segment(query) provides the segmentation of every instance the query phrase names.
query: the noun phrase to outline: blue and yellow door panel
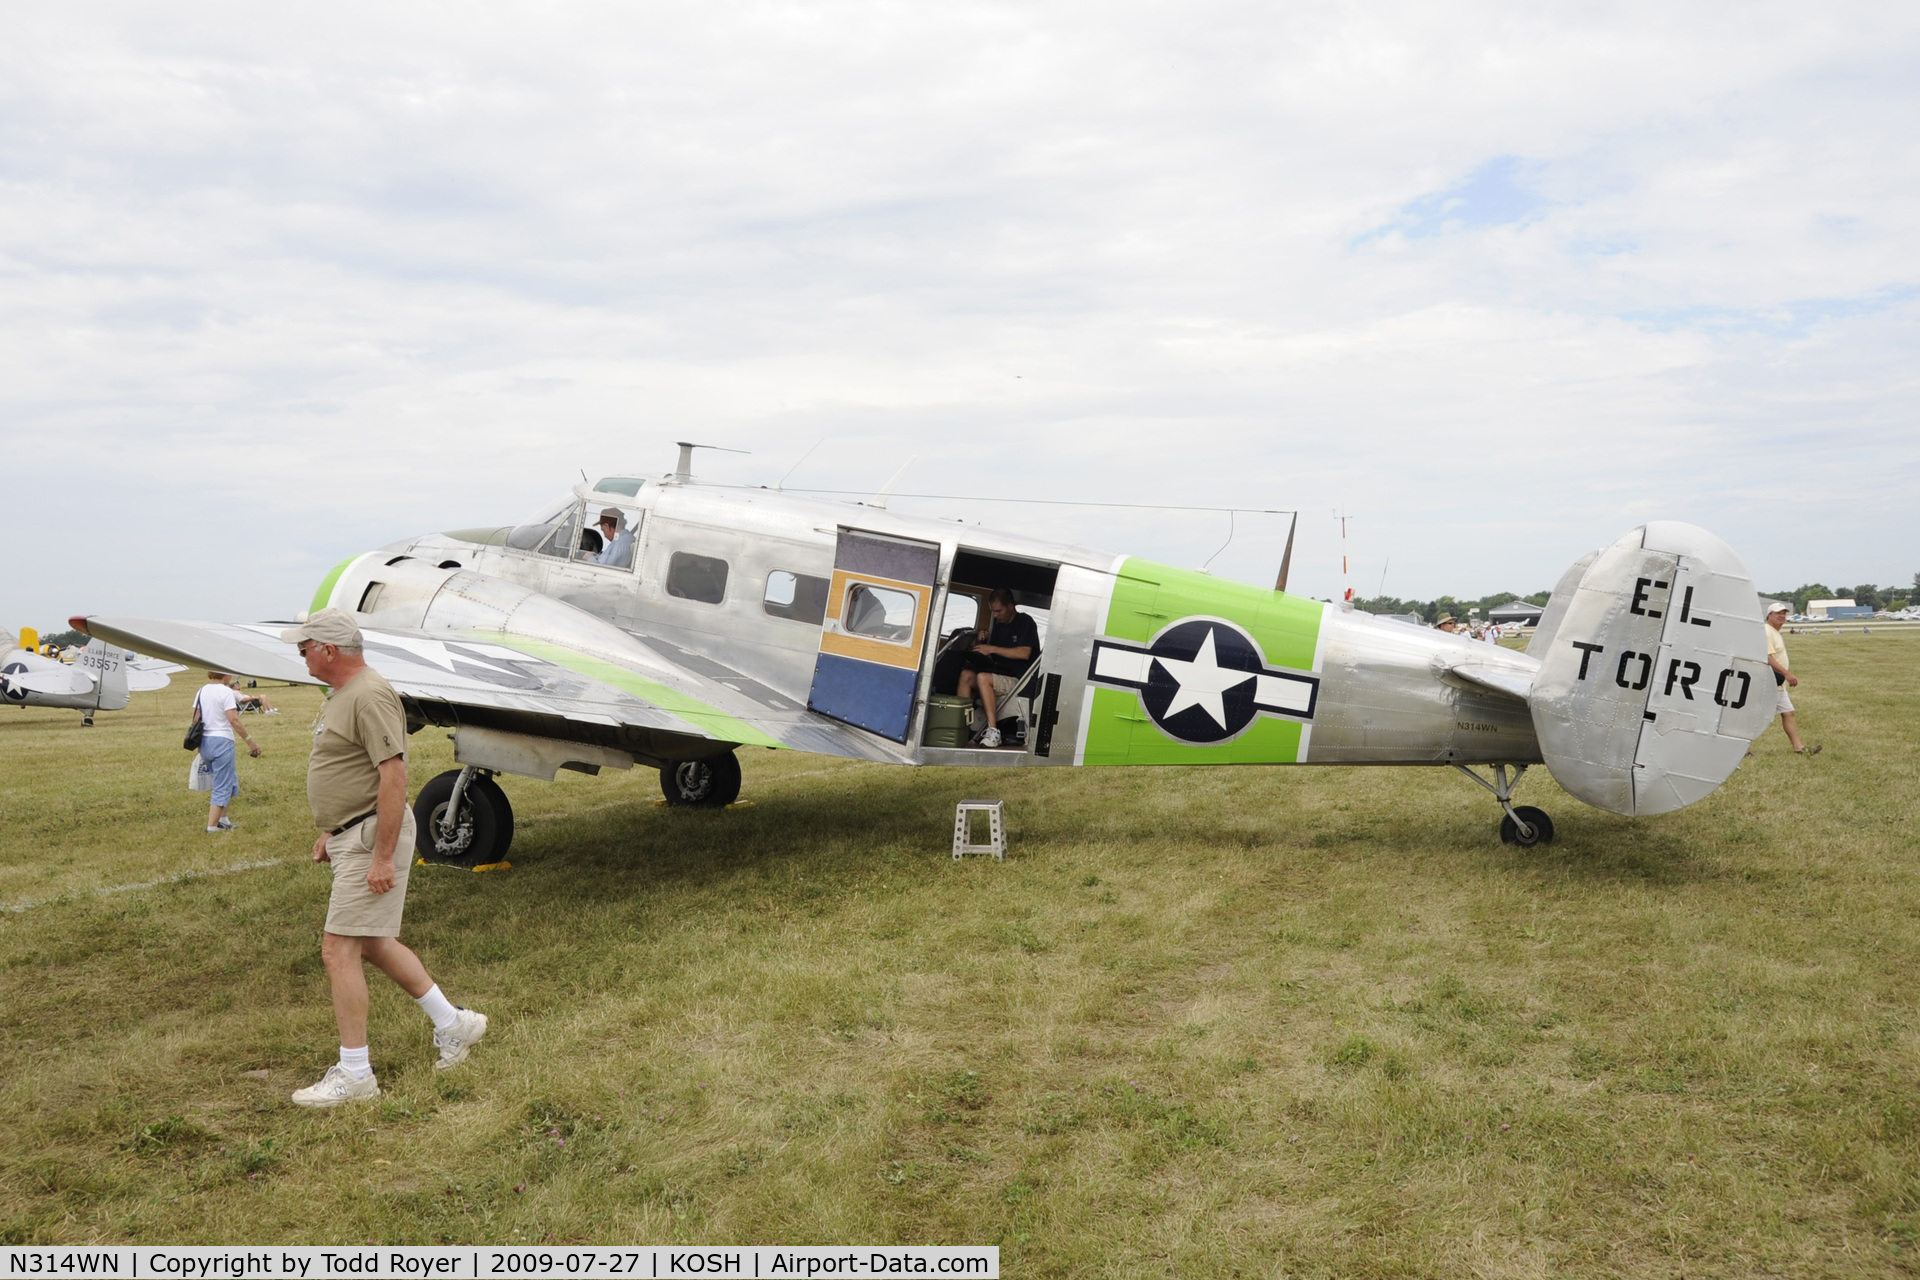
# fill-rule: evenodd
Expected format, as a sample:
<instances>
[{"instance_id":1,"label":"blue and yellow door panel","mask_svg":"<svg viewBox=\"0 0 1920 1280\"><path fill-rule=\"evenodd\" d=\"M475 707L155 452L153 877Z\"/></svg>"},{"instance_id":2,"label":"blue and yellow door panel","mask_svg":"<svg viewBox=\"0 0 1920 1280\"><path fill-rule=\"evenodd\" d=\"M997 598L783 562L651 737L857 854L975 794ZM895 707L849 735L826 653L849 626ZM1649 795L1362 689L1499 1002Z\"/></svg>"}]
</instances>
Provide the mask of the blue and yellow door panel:
<instances>
[{"instance_id":1,"label":"blue and yellow door panel","mask_svg":"<svg viewBox=\"0 0 1920 1280\"><path fill-rule=\"evenodd\" d=\"M839 533L823 631L808 703L810 709L901 743L907 741L926 641L940 549L939 545L842 528Z\"/></svg>"}]
</instances>

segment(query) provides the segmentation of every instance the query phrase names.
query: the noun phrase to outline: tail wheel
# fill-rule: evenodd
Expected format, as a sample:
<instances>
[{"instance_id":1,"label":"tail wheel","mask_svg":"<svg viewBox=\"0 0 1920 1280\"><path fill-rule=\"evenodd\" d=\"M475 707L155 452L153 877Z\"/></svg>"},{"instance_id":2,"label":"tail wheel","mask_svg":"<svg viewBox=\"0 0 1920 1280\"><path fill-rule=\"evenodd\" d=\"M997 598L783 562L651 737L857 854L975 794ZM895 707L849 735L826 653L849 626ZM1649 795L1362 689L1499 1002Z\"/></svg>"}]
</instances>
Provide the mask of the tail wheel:
<instances>
[{"instance_id":1,"label":"tail wheel","mask_svg":"<svg viewBox=\"0 0 1920 1280\"><path fill-rule=\"evenodd\" d=\"M660 770L662 790L670 806L718 808L731 804L738 798L741 784L741 770L736 754L728 753L699 760L670 762Z\"/></svg>"},{"instance_id":2,"label":"tail wheel","mask_svg":"<svg viewBox=\"0 0 1920 1280\"><path fill-rule=\"evenodd\" d=\"M449 770L426 783L414 804L417 853L427 863L472 868L504 860L515 832L512 811L504 791L489 777L473 777L463 794L450 831L443 828L455 784L462 770Z\"/></svg>"},{"instance_id":3,"label":"tail wheel","mask_svg":"<svg viewBox=\"0 0 1920 1280\"><path fill-rule=\"evenodd\" d=\"M1500 826L1500 837L1503 843L1528 847L1551 843L1554 838L1554 827L1551 819L1542 809L1530 806L1519 806L1514 809L1512 816L1503 816ZM1530 829L1524 836L1515 820L1516 816Z\"/></svg>"}]
</instances>

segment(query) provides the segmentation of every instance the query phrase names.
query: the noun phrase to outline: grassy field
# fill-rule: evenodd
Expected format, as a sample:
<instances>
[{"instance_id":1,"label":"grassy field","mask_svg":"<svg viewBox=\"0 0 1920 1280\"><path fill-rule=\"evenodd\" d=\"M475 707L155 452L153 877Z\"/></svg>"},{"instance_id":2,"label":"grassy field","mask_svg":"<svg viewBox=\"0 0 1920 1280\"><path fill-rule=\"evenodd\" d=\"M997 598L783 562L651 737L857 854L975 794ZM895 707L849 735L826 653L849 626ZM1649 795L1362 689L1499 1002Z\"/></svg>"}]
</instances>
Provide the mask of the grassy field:
<instances>
[{"instance_id":1,"label":"grassy field","mask_svg":"<svg viewBox=\"0 0 1920 1280\"><path fill-rule=\"evenodd\" d=\"M1728 787L1681 815L1632 822L1577 805L1541 774L1521 794L1556 817L1559 843L1529 852L1499 845L1486 795L1442 770L905 771L766 751L744 752L746 810L665 811L652 773L505 781L519 819L510 872L416 869L406 934L453 998L489 1013L494 1029L467 1066L435 1078L428 1022L390 983L376 981L372 1036L382 1102L312 1114L286 1100L333 1060L335 1039L317 947L328 873L307 863L303 768L315 692L274 689L287 713L249 722L269 753L242 765L234 835L205 835L203 797L184 790L188 677L83 730L76 712L0 713L0 1240L11 1242L998 1242L1008 1276L1906 1275L1920 1269L1920 894L1911 859L1920 721L1920 635L1795 638L1803 729L1826 753L1792 757L1776 725ZM1008 862L948 859L952 803L977 794L1006 799L1014 846ZM415 737L415 786L450 764L450 744L431 729Z\"/></svg>"}]
</instances>

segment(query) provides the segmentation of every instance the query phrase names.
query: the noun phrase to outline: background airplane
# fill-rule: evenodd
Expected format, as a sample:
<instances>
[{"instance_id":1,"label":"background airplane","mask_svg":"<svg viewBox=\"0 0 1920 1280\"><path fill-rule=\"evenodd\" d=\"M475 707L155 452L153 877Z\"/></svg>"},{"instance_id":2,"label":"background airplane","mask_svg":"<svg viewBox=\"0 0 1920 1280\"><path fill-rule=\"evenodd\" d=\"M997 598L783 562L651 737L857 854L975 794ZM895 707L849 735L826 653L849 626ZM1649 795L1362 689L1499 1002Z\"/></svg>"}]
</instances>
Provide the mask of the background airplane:
<instances>
[{"instance_id":1,"label":"background airplane","mask_svg":"<svg viewBox=\"0 0 1920 1280\"><path fill-rule=\"evenodd\" d=\"M187 669L183 665L161 659L128 657L118 646L96 637L82 649L72 663L40 655L38 635L32 628L20 631L20 644L0 657L0 703L21 706L73 708L83 711L82 725L91 726L95 712L126 708L132 692L156 691L169 685L171 673Z\"/></svg>"},{"instance_id":2,"label":"background airplane","mask_svg":"<svg viewBox=\"0 0 1920 1280\"><path fill-rule=\"evenodd\" d=\"M581 486L525 523L412 536L341 563L322 582L310 605L351 610L366 634L366 657L403 695L412 728L448 729L461 767L428 782L416 802L423 857L472 865L499 860L511 839L512 812L493 775L655 767L672 804L725 805L739 794L739 747L785 748L909 765L1061 767L1113 765L1390 764L1458 767L1497 798L1503 839L1527 845L1553 838L1547 814L1511 802L1525 768L1543 762L1571 795L1617 814L1660 814L1697 801L1722 784L1773 716L1758 598L1739 558L1712 534L1677 521L1646 524L1575 563L1560 580L1526 654L1374 618L1349 608L1088 548L763 489L695 484L686 443L675 472L664 477L614 476ZM1002 586L1041 624L1042 651L1007 703L1026 731L998 749L940 743L930 712L954 646L985 621L985 598ZM275 622L246 625L90 616L71 620L90 635L223 670L310 684L312 679ZM613 510L630 553L610 564L594 522Z\"/></svg>"}]
</instances>

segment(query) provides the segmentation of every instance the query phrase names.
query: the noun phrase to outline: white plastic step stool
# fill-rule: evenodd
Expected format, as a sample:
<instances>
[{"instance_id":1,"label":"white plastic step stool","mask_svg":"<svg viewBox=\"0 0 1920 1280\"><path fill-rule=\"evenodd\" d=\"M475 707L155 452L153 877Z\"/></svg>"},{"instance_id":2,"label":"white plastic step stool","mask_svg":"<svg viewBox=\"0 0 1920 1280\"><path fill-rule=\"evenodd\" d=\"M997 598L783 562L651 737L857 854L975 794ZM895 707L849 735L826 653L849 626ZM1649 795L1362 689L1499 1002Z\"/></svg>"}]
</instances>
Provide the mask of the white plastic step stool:
<instances>
[{"instance_id":1,"label":"white plastic step stool","mask_svg":"<svg viewBox=\"0 0 1920 1280\"><path fill-rule=\"evenodd\" d=\"M990 854L997 860L1004 860L1006 844L1003 802L999 800L963 800L956 807L953 847L953 860L959 860L970 854ZM984 813L988 816L990 840L986 843L973 843L970 839L970 815L974 813Z\"/></svg>"}]
</instances>

